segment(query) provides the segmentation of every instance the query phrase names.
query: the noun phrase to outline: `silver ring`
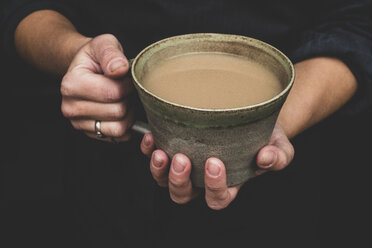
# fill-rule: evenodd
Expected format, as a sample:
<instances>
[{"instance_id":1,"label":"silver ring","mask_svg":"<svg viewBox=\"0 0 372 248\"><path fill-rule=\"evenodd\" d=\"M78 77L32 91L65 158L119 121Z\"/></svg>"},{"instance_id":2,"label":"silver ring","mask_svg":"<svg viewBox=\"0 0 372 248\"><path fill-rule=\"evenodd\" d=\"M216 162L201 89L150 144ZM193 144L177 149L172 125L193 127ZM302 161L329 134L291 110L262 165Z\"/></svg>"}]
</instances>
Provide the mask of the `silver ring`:
<instances>
[{"instance_id":1,"label":"silver ring","mask_svg":"<svg viewBox=\"0 0 372 248\"><path fill-rule=\"evenodd\" d=\"M102 138L106 136L101 132L101 122L100 120L96 120L95 123L95 133L97 138Z\"/></svg>"}]
</instances>

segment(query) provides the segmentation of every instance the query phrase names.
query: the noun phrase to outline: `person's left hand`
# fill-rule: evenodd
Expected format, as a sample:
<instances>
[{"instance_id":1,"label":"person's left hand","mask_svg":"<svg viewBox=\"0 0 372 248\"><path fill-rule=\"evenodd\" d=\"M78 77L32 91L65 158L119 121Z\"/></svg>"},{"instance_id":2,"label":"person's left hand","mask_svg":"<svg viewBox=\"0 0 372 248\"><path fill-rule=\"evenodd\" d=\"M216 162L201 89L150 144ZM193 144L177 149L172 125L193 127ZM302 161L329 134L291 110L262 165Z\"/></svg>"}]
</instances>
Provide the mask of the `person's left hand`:
<instances>
[{"instance_id":1,"label":"person's left hand","mask_svg":"<svg viewBox=\"0 0 372 248\"><path fill-rule=\"evenodd\" d=\"M173 201L179 204L184 204L190 201L200 193L200 189L194 188L190 179L191 165L189 158L185 155L180 153L175 155L172 159L169 170L169 159L165 152L161 150L154 150L155 148L153 137L150 132L143 137L141 144L141 149L144 154L151 157L150 168L153 177L160 187L169 187L170 196ZM204 178L205 186L205 199L208 206L212 209L219 210L227 207L236 197L242 184L231 187L226 186L226 173L225 166L221 160L212 157L207 160L205 166L205 174ZM292 161L294 154L294 149L280 125L277 122L268 145L263 147L257 155L257 161L258 169L255 175L260 175L267 171L271 170L275 171L283 169Z\"/></svg>"}]
</instances>

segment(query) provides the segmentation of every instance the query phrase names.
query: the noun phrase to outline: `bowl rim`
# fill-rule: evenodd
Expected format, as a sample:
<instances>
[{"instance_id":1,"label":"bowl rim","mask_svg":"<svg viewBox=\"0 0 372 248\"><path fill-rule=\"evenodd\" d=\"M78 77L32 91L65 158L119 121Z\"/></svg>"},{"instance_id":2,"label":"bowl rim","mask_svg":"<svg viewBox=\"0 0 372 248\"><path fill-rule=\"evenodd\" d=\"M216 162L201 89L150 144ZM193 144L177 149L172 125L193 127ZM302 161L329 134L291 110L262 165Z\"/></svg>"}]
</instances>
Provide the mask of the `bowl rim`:
<instances>
[{"instance_id":1,"label":"bowl rim","mask_svg":"<svg viewBox=\"0 0 372 248\"><path fill-rule=\"evenodd\" d=\"M136 86L140 88L145 94L152 97L165 104L186 110L203 113L236 112L245 111L260 108L267 105L272 105L274 102L279 101L284 97L286 97L293 85L295 76L295 72L293 64L289 58L285 54L275 47L263 41L246 36L241 35L217 33L192 33L173 36L160 40L149 45L139 52L135 58L130 61L130 65L131 75ZM285 64L289 66L290 76L289 83L284 87L282 91L271 98L265 101L259 103L246 106L231 108L218 108L214 109L210 108L200 108L189 106L187 106L169 101L154 94L141 85L135 73L135 67L139 60L149 51L155 47L168 42L179 39L184 40L208 40L215 41L219 40L226 41L242 41L262 50L263 46L266 50L272 50L270 54L276 58L280 57Z\"/></svg>"}]
</instances>

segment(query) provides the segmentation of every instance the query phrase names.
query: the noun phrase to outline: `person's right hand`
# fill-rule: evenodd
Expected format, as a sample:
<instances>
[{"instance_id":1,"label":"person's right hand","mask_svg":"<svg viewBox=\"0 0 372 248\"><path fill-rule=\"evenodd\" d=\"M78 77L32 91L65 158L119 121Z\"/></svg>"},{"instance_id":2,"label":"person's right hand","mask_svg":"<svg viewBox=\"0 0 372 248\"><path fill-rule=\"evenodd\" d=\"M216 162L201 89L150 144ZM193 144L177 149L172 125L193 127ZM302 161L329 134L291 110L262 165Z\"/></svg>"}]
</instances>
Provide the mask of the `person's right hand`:
<instances>
[{"instance_id":1,"label":"person's right hand","mask_svg":"<svg viewBox=\"0 0 372 248\"><path fill-rule=\"evenodd\" d=\"M155 148L154 138L150 132L144 135L140 147L142 153L151 158L150 163L150 170L153 177L160 187L168 187L170 198L175 202L179 204L184 204L189 202L200 194L200 188L193 188L190 176L192 165L190 159L184 154L178 153L170 159L165 151ZM206 204L212 209L219 210L226 208L236 197L243 184L228 187L226 183L226 171L225 164L217 158L213 157L208 159L205 164L204 179L205 186L204 188ZM256 161L258 168L255 177L269 171L280 171L287 167L291 162L294 156L294 148L281 125L277 121L268 144L261 148L257 155Z\"/></svg>"},{"instance_id":2,"label":"person's right hand","mask_svg":"<svg viewBox=\"0 0 372 248\"><path fill-rule=\"evenodd\" d=\"M122 47L117 39L113 35L105 34L96 37L87 42L77 53L73 59L61 83L62 102L61 109L64 116L69 119L75 129L83 131L90 137L108 141L115 141L117 142L126 141L131 137L128 131L134 120L134 110L130 103L131 95L134 89L130 77L123 77L128 73L129 65L127 58L124 55ZM101 121L101 131L104 136L103 138L98 138L95 133L95 120Z\"/></svg>"}]
</instances>

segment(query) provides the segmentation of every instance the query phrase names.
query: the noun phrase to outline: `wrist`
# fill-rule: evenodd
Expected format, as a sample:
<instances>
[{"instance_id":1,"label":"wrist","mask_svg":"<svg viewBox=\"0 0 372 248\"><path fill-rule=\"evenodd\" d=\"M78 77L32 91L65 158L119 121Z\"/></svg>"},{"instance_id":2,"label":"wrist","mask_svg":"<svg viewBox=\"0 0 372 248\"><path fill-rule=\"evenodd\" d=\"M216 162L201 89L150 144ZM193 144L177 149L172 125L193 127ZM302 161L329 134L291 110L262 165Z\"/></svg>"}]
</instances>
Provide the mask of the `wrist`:
<instances>
[{"instance_id":1,"label":"wrist","mask_svg":"<svg viewBox=\"0 0 372 248\"><path fill-rule=\"evenodd\" d=\"M65 67L64 72L67 71L68 67L72 61L75 56L81 48L89 42L92 38L84 36L79 33L75 32L69 34L64 37L61 37L60 42L61 42L60 46L64 54Z\"/></svg>"},{"instance_id":2,"label":"wrist","mask_svg":"<svg viewBox=\"0 0 372 248\"><path fill-rule=\"evenodd\" d=\"M328 57L317 57L300 62L295 65L296 76L294 84L282 109L279 115L278 120L288 137L292 138L306 129L321 121L336 111L352 97L356 90L357 86L356 78L345 64L339 59Z\"/></svg>"},{"instance_id":3,"label":"wrist","mask_svg":"<svg viewBox=\"0 0 372 248\"><path fill-rule=\"evenodd\" d=\"M77 31L71 22L62 15L55 11L49 10L41 10L32 13L23 19L16 28L14 38L17 51L22 58L41 70L49 73L62 75L66 72L72 59L80 48L90 40L90 38L84 36L77 32Z\"/></svg>"}]
</instances>

